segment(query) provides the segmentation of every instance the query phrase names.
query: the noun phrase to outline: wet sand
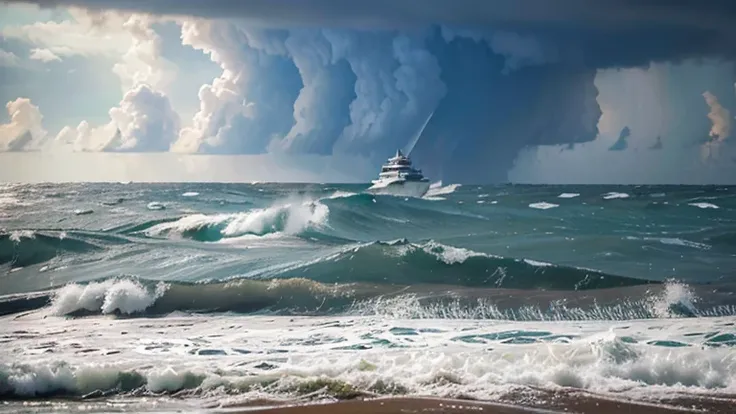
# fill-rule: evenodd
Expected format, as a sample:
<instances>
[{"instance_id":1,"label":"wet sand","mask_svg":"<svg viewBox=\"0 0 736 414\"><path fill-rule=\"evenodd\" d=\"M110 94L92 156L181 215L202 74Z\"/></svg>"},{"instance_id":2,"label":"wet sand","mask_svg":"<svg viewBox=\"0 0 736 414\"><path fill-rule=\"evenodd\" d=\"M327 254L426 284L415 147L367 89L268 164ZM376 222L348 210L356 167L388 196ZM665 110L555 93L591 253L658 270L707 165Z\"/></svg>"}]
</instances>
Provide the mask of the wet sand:
<instances>
[{"instance_id":1,"label":"wet sand","mask_svg":"<svg viewBox=\"0 0 736 414\"><path fill-rule=\"evenodd\" d=\"M658 405L635 402L611 400L591 395L572 393L549 393L545 399L525 402L521 405L462 400L431 398L384 398L368 400L359 400L290 406L254 407L238 407L223 412L243 414L410 414L414 413L457 414L481 413L496 414L563 413L577 413L610 414L626 413L661 414L703 413L714 414L732 414L736 405L736 398L730 397L716 399L686 398L675 398Z\"/></svg>"}]
</instances>

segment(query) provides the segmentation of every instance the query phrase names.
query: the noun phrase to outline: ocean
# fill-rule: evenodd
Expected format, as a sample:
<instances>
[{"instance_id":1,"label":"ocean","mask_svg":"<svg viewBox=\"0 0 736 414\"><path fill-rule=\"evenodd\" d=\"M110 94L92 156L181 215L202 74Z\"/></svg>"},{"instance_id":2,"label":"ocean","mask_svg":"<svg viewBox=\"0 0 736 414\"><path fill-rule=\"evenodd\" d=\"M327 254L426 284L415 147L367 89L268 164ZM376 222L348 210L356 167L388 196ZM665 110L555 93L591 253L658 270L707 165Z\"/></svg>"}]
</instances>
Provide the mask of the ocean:
<instances>
[{"instance_id":1,"label":"ocean","mask_svg":"<svg viewBox=\"0 0 736 414\"><path fill-rule=\"evenodd\" d=\"M390 396L451 398L552 408L560 392L670 406L734 402L736 380L736 186L620 186L434 185L423 199L364 194L365 185L305 184L168 184L112 183L108 184L6 184L0 188L0 411L50 412L84 408L87 412L215 411L261 405Z\"/></svg>"}]
</instances>

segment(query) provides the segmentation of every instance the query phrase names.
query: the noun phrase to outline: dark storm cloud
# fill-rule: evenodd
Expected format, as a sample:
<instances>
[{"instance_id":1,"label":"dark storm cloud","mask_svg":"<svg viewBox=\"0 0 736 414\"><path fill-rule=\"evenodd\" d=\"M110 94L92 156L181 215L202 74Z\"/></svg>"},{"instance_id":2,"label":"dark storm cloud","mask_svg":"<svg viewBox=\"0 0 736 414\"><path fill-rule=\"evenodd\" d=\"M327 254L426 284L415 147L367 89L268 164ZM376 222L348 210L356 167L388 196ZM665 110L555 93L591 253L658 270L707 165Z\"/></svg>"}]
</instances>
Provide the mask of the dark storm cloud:
<instances>
[{"instance_id":1,"label":"dark storm cloud","mask_svg":"<svg viewBox=\"0 0 736 414\"><path fill-rule=\"evenodd\" d=\"M720 29L730 27L736 12L736 4L729 0L546 0L377 0L364 1L342 0L91 0L10 0L9 3L35 3L44 6L69 5L103 9L108 8L143 11L161 14L174 14L218 18L246 17L278 24L361 27L380 27L413 24L439 24L484 25L577 25L583 27L610 27L621 28L621 24L658 24L710 29Z\"/></svg>"},{"instance_id":2,"label":"dark storm cloud","mask_svg":"<svg viewBox=\"0 0 736 414\"><path fill-rule=\"evenodd\" d=\"M652 60L676 60L692 56L736 54L734 46L736 13L736 1L726 0L480 0L380 0L363 1L343 0L49 0L11 0L10 2L35 3L43 6L70 5L98 9L114 8L164 14L186 15L217 18L243 18L263 24L290 27L305 26L373 29L380 28L405 28L412 25L435 25L458 26L481 30L485 28L500 29L543 35L559 45L564 57L596 67L640 65Z\"/></svg>"}]
</instances>

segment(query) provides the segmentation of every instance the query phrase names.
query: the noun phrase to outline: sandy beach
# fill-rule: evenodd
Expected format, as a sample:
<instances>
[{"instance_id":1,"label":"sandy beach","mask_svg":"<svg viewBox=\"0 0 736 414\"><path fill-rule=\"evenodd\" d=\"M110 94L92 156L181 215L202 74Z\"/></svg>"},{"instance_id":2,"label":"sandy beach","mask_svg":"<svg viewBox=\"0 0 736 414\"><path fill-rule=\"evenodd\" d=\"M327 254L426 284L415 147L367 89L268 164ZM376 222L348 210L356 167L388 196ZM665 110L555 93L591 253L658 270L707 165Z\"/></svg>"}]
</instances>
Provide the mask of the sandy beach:
<instances>
[{"instance_id":1,"label":"sandy beach","mask_svg":"<svg viewBox=\"0 0 736 414\"><path fill-rule=\"evenodd\" d=\"M540 398L522 405L451 399L429 398L383 398L368 400L356 400L302 405L234 407L222 412L252 414L387 414L432 413L462 414L479 412L495 414L555 413L607 414L620 413L640 413L653 414L692 413L731 414L736 403L736 398L728 397L720 399L678 398L655 405L629 401L618 401L595 396L575 393L550 393L544 398Z\"/></svg>"}]
</instances>

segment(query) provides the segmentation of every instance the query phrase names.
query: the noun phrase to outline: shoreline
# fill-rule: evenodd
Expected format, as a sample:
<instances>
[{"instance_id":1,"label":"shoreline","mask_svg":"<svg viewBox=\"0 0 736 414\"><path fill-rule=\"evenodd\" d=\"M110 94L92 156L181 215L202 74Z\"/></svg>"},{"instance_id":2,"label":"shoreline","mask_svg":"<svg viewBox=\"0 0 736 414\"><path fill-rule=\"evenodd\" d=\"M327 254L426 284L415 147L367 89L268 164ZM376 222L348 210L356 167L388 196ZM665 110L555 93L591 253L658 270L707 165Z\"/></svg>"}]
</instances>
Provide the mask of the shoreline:
<instances>
[{"instance_id":1,"label":"shoreline","mask_svg":"<svg viewBox=\"0 0 736 414\"><path fill-rule=\"evenodd\" d=\"M731 414L736 403L736 396L713 398L694 396L681 396L656 404L643 401L620 400L574 391L566 392L544 392L540 394L514 399L508 396L498 401L485 401L431 397L386 397L359 399L344 401L289 403L274 405L261 401L253 405L247 403L226 408L216 409L213 413L246 414L394 414L430 413L467 414L471 413L508 414L586 413L603 414L627 413L666 414L694 413Z\"/></svg>"}]
</instances>

